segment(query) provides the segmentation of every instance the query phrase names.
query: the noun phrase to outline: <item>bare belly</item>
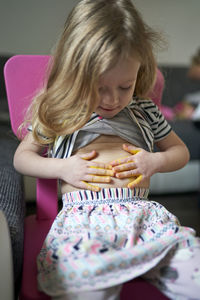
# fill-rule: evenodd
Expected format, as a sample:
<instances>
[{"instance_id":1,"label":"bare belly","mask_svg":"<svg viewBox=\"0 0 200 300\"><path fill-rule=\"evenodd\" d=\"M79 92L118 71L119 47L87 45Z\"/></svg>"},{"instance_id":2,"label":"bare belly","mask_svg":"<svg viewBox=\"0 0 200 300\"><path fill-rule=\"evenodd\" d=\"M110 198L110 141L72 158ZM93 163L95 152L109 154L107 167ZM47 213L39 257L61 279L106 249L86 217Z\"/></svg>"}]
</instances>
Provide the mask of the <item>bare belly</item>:
<instances>
[{"instance_id":1,"label":"bare belly","mask_svg":"<svg viewBox=\"0 0 200 300\"><path fill-rule=\"evenodd\" d=\"M98 155L93 161L108 163L112 161L121 157L127 156L130 154L122 149L122 145L123 143L130 144L125 141L119 137L114 136L110 136L102 135L101 136L88 145L78 150L77 153L82 154L95 150L97 151ZM120 187L126 187L129 182L135 179L133 178L135 177L130 178L120 179L113 177L112 177L110 183L90 183L97 186L100 186L101 188ZM65 182L61 182L61 190L62 194L67 192L71 192L79 189ZM137 187L143 187L147 188L149 187L150 179L148 179L144 181Z\"/></svg>"}]
</instances>

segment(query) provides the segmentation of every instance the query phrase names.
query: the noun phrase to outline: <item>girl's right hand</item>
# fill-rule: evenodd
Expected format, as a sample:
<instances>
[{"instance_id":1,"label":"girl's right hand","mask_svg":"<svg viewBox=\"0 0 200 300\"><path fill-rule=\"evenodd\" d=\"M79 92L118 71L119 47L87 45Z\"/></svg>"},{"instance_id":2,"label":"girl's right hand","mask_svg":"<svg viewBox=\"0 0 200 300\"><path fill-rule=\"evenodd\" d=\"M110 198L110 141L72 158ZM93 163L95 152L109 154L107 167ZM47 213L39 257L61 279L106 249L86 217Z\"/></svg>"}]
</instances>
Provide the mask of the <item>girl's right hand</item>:
<instances>
[{"instance_id":1,"label":"girl's right hand","mask_svg":"<svg viewBox=\"0 0 200 300\"><path fill-rule=\"evenodd\" d=\"M78 188L91 190L94 191L100 191L100 187L93 185L87 182L110 183L111 181L111 176L114 176L114 172L112 169L111 165L104 163L89 161L97 156L97 154L95 150L88 153L80 155L74 155L70 157L65 160L62 159L61 179L66 182Z\"/></svg>"}]
</instances>

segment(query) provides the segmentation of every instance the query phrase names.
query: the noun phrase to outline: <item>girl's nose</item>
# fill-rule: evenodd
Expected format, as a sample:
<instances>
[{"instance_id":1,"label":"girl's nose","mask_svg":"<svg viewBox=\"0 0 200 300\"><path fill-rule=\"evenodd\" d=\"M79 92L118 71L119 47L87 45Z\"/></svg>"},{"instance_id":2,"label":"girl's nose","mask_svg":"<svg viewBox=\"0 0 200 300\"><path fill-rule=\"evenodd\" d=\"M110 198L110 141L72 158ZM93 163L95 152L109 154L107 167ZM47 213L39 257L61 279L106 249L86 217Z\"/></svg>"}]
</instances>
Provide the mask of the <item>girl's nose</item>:
<instances>
[{"instance_id":1,"label":"girl's nose","mask_svg":"<svg viewBox=\"0 0 200 300\"><path fill-rule=\"evenodd\" d=\"M118 103L118 95L116 91L112 90L104 90L101 94L101 98L103 103L108 105L112 105L116 103Z\"/></svg>"}]
</instances>

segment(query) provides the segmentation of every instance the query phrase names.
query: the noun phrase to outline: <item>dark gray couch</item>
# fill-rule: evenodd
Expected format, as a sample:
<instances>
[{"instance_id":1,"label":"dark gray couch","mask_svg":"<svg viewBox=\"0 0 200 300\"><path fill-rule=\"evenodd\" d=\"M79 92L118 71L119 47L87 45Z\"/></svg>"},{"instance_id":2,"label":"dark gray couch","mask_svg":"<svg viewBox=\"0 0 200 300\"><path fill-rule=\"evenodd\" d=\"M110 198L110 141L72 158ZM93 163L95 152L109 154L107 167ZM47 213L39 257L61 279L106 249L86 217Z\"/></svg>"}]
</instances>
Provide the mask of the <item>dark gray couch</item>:
<instances>
[{"instance_id":1,"label":"dark gray couch","mask_svg":"<svg viewBox=\"0 0 200 300\"><path fill-rule=\"evenodd\" d=\"M15 297L16 300L20 286L22 269L23 253L24 224L25 209L23 193L23 185L22 176L15 171L13 167L13 156L16 148L18 144L17 140L12 133L8 116L8 105L7 105L5 89L3 82L3 66L5 62L8 58L7 56L1 56L0 63L0 92L1 90L0 97L0 208L4 213L6 217L9 227L12 246L13 261L14 271Z\"/></svg>"},{"instance_id":2,"label":"dark gray couch","mask_svg":"<svg viewBox=\"0 0 200 300\"><path fill-rule=\"evenodd\" d=\"M160 70L161 70L164 76L165 80L165 86L162 100L162 104L170 107L174 107L177 103L183 100L185 95L193 92L200 91L200 82L189 79L187 75L188 69L186 66L160 66ZM174 130L182 139L187 145L190 151L191 160L200 160L200 130L193 121L189 120L176 120L170 122Z\"/></svg>"},{"instance_id":3,"label":"dark gray couch","mask_svg":"<svg viewBox=\"0 0 200 300\"><path fill-rule=\"evenodd\" d=\"M15 150L18 143L10 133L7 126L1 124L0 127L0 208L4 213L6 217L10 231L10 234L12 246L13 262L14 268L14 272L15 294L17 295L20 287L21 275L22 270L23 250L24 226L24 210L23 187L22 176L15 171L12 164L13 156Z\"/></svg>"},{"instance_id":4,"label":"dark gray couch","mask_svg":"<svg viewBox=\"0 0 200 300\"><path fill-rule=\"evenodd\" d=\"M176 120L172 121L169 121L173 129L187 145L189 149L191 158L189 163L183 168L177 171L168 173L158 173L152 176L150 190L151 194L162 194L177 193L194 192L198 192L200 187L200 176L199 172L200 162L200 130L192 120ZM186 94L198 91L200 90L200 82L196 82L191 80L187 77L187 73L188 69L186 66L161 66L159 67L163 74L165 79L165 86L162 99L162 105L168 106L172 108L179 102L181 102Z\"/></svg>"}]
</instances>

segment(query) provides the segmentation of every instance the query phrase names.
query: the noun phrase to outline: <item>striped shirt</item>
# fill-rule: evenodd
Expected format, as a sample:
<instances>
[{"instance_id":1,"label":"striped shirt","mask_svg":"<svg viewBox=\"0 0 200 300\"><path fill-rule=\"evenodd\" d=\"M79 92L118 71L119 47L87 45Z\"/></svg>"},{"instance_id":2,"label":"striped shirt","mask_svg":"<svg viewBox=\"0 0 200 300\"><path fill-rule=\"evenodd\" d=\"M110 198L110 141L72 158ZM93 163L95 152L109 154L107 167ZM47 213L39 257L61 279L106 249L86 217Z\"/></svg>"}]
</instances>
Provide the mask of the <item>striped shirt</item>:
<instances>
[{"instance_id":1,"label":"striped shirt","mask_svg":"<svg viewBox=\"0 0 200 300\"><path fill-rule=\"evenodd\" d=\"M112 118L109 119L103 118L95 113L93 113L88 123L80 129L74 132L73 134L64 136L58 136L51 151L52 157L61 158L66 158L70 156L72 152L85 146L91 142L102 134L107 135L115 135L120 137L130 143L136 146L152 152L154 147L154 143L166 137L171 132L171 127L166 120L156 105L150 100L143 100L134 98L129 105Z\"/></svg>"}]
</instances>

